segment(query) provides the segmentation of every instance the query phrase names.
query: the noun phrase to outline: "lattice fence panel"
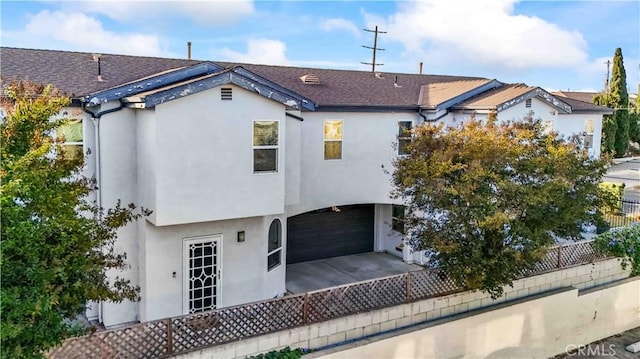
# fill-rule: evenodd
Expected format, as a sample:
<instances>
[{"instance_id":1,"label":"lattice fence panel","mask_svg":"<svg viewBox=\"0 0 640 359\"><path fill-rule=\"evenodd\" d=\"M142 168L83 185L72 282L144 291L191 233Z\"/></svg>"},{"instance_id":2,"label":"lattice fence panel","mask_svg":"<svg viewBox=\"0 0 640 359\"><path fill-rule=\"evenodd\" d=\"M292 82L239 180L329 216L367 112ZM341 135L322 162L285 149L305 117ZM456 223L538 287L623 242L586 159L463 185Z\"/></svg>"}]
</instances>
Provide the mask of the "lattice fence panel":
<instances>
[{"instance_id":1,"label":"lattice fence panel","mask_svg":"<svg viewBox=\"0 0 640 359\"><path fill-rule=\"evenodd\" d=\"M104 359L115 359L160 358L169 355L167 321L159 321L146 323L124 328L98 332L91 335L67 340L60 346L51 351L47 356L53 359L83 359L87 358Z\"/></svg>"},{"instance_id":2,"label":"lattice fence panel","mask_svg":"<svg viewBox=\"0 0 640 359\"><path fill-rule=\"evenodd\" d=\"M542 259L537 263L536 263L532 269L522 271L520 277L530 276L558 269L559 259L559 247L551 247Z\"/></svg>"},{"instance_id":3,"label":"lattice fence panel","mask_svg":"<svg viewBox=\"0 0 640 359\"><path fill-rule=\"evenodd\" d=\"M442 272L435 269L428 269L423 271L410 272L411 282L410 286L411 290L411 300L414 300L441 295L454 292L459 290L455 283Z\"/></svg>"},{"instance_id":4,"label":"lattice fence panel","mask_svg":"<svg viewBox=\"0 0 640 359\"><path fill-rule=\"evenodd\" d=\"M387 306L401 303L406 301L407 283L407 274L395 276L332 288L325 290L308 293L308 322L316 322Z\"/></svg>"},{"instance_id":5,"label":"lattice fence panel","mask_svg":"<svg viewBox=\"0 0 640 359\"><path fill-rule=\"evenodd\" d=\"M606 258L606 256L597 252L592 241L587 242L578 242L565 245L561 249L561 258L562 266L565 267L588 263L593 262L593 261Z\"/></svg>"},{"instance_id":6,"label":"lattice fence panel","mask_svg":"<svg viewBox=\"0 0 640 359\"><path fill-rule=\"evenodd\" d=\"M181 317L172 319L173 346L174 354L237 340L297 326L303 324L303 309L304 295L295 295L276 299L264 302L259 302Z\"/></svg>"}]
</instances>

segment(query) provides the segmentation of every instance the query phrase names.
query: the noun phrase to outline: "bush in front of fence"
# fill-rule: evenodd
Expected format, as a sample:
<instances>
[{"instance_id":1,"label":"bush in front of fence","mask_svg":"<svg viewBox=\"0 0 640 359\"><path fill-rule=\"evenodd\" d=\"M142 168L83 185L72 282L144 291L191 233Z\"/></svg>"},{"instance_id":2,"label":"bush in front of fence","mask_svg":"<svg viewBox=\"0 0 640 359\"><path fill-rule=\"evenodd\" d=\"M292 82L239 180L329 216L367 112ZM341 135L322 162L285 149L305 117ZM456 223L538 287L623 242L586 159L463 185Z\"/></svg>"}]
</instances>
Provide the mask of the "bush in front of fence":
<instances>
[{"instance_id":1,"label":"bush in front of fence","mask_svg":"<svg viewBox=\"0 0 640 359\"><path fill-rule=\"evenodd\" d=\"M612 255L621 258L621 265L624 270L630 265L632 275L640 275L640 223L636 223L628 226L615 229L599 235L595 239L595 245L597 249L603 253Z\"/></svg>"}]
</instances>

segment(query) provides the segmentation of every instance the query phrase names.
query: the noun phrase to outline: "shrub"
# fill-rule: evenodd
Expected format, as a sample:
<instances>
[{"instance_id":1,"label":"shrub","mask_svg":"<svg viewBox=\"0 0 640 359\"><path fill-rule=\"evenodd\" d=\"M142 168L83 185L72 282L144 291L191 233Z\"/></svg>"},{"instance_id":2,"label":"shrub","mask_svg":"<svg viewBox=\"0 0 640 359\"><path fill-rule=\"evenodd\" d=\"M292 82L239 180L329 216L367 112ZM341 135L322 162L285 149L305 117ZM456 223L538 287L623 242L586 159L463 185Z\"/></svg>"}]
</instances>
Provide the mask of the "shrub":
<instances>
[{"instance_id":1,"label":"shrub","mask_svg":"<svg viewBox=\"0 0 640 359\"><path fill-rule=\"evenodd\" d=\"M624 270L631 265L631 275L640 275L640 222L632 225L612 230L608 232L598 235L595 239L596 248L603 253L613 255L622 259L621 265Z\"/></svg>"}]
</instances>

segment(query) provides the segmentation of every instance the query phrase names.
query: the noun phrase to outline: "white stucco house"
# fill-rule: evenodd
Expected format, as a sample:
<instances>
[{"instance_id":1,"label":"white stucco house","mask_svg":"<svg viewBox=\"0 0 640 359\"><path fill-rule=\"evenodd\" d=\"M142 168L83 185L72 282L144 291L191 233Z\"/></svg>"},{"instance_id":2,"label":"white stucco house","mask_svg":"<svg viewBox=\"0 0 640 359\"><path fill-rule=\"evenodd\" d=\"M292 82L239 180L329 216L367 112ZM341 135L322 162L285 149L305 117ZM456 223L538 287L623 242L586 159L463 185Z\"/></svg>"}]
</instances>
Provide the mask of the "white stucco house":
<instances>
[{"instance_id":1,"label":"white stucco house","mask_svg":"<svg viewBox=\"0 0 640 359\"><path fill-rule=\"evenodd\" d=\"M494 112L502 120L521 119L530 111L563 135L585 133L591 155L599 156L602 116L611 110L567 97L555 96L540 88L475 77L380 73L258 65L11 48L0 49L2 80L24 79L52 84L71 95L78 116L77 132L70 144L87 155L86 174L98 178L97 202L104 207L112 207L118 199L151 209L153 214L119 231L118 247L127 253L132 268L125 275L141 288L140 303L93 303L86 314L108 327L136 321L146 321L275 297L285 293L286 264L361 252L386 251L410 263L415 255L403 242L401 221L402 209L389 196L391 162L402 150L403 130L433 120L453 125L472 116L485 117Z\"/></svg>"}]
</instances>

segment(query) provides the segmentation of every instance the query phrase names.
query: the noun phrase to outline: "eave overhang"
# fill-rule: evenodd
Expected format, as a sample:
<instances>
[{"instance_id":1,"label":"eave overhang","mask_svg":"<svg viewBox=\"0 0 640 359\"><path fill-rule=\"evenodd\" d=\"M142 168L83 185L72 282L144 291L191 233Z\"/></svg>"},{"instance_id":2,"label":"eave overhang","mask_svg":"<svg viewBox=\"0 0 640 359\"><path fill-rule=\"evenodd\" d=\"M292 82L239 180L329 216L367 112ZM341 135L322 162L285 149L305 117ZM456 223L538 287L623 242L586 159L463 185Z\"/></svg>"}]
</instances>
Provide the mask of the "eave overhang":
<instances>
[{"instance_id":1,"label":"eave overhang","mask_svg":"<svg viewBox=\"0 0 640 359\"><path fill-rule=\"evenodd\" d=\"M150 77L88 95L82 98L81 101L86 103L90 106L95 106L115 100L119 100L128 97L144 92L167 86L171 84L188 80L193 78L210 74L223 70L221 66L211 63L202 63L188 67Z\"/></svg>"},{"instance_id":2,"label":"eave overhang","mask_svg":"<svg viewBox=\"0 0 640 359\"><path fill-rule=\"evenodd\" d=\"M161 104L196 93L227 84L233 84L264 97L281 103L288 107L300 110L305 110L314 111L316 108L315 104L310 100L270 81L262 78L240 67L235 67L188 81L177 84L166 86L166 90L161 88L154 92L147 94L141 93L139 97L131 96L125 99L128 103L134 103L139 102L143 103L145 108L152 108L157 105Z\"/></svg>"}]
</instances>

